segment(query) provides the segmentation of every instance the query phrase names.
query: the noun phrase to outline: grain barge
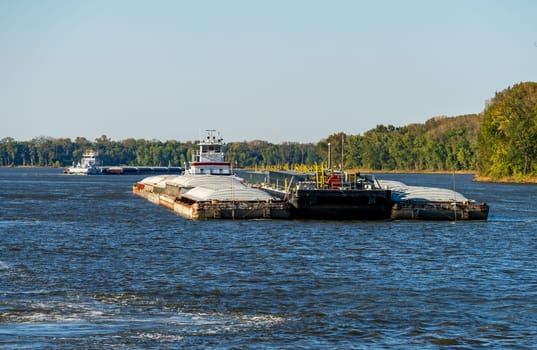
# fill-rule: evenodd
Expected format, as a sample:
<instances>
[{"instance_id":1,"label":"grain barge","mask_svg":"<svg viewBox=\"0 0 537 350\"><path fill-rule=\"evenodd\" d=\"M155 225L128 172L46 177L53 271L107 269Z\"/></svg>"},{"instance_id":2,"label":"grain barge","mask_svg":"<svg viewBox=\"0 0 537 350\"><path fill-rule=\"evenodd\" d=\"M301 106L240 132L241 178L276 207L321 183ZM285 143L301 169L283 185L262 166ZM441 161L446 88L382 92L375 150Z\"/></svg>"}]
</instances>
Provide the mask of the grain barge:
<instances>
[{"instance_id":1,"label":"grain barge","mask_svg":"<svg viewBox=\"0 0 537 350\"><path fill-rule=\"evenodd\" d=\"M383 187L391 189L393 203L390 217L394 220L433 220L437 221L446 220L450 221L465 220L479 220L483 221L488 219L489 208L488 204L469 199L460 193L453 190L433 187L415 186L410 186L398 181L381 180L380 182Z\"/></svg>"},{"instance_id":2,"label":"grain barge","mask_svg":"<svg viewBox=\"0 0 537 350\"><path fill-rule=\"evenodd\" d=\"M207 138L198 143L198 149L193 153L192 160L182 175L158 175L145 178L134 185L133 190L134 194L146 199L151 202L165 207L186 218L196 220L221 219L286 219L290 218L289 204L285 201L275 197L264 191L246 185L242 179L233 174L231 164L224 159L223 144L222 138L216 135L215 130L207 130Z\"/></svg>"}]
</instances>

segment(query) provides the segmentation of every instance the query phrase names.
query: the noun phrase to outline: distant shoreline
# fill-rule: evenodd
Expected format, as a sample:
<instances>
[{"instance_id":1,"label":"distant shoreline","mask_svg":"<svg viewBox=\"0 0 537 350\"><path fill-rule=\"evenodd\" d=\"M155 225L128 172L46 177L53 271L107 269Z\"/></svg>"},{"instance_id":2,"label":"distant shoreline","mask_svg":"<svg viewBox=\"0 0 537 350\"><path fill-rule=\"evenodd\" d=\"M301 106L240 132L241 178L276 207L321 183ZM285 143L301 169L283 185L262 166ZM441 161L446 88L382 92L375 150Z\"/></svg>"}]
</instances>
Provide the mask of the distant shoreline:
<instances>
[{"instance_id":1,"label":"distant shoreline","mask_svg":"<svg viewBox=\"0 0 537 350\"><path fill-rule=\"evenodd\" d=\"M510 177L495 178L478 175L477 171L472 171L468 170L462 171L444 171L422 170L382 170L362 169L357 170L362 173L391 174L443 174L470 175L474 175L472 181L478 182L489 183L512 184L537 184L537 177L520 178ZM62 169L66 167L26 166L0 166L0 168L5 169L13 168L14 169ZM355 169L350 169L353 171L358 171Z\"/></svg>"}]
</instances>

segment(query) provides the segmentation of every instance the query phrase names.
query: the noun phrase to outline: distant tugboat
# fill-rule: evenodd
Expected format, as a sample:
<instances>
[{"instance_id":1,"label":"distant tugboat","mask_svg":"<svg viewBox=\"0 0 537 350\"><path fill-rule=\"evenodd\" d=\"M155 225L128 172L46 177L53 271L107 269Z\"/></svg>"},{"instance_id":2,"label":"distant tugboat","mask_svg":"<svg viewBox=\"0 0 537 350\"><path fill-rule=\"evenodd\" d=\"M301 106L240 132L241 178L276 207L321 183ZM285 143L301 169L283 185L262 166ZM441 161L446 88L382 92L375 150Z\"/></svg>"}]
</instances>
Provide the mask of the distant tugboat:
<instances>
[{"instance_id":1,"label":"distant tugboat","mask_svg":"<svg viewBox=\"0 0 537 350\"><path fill-rule=\"evenodd\" d=\"M93 151L88 151L82 155L81 161L71 167L64 169L64 174L75 175L136 175L143 174L166 173L170 174L177 173L181 173L184 169L180 167L147 166L126 166L122 165L114 166L97 166L98 153Z\"/></svg>"},{"instance_id":2,"label":"distant tugboat","mask_svg":"<svg viewBox=\"0 0 537 350\"><path fill-rule=\"evenodd\" d=\"M97 166L97 158L98 154L93 151L87 151L89 152L83 153L81 161L75 165L64 170L64 174L79 175L95 175L100 174L101 170Z\"/></svg>"}]
</instances>

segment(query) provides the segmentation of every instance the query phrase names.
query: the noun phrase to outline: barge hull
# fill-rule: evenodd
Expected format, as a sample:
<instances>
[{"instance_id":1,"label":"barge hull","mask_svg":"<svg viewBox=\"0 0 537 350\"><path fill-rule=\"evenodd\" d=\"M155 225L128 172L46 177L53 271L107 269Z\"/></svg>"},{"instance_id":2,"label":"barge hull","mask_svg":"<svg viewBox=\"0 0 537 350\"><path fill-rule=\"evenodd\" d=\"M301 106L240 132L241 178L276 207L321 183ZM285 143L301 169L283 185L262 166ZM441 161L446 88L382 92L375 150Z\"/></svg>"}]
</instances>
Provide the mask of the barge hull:
<instances>
[{"instance_id":1,"label":"barge hull","mask_svg":"<svg viewBox=\"0 0 537 350\"><path fill-rule=\"evenodd\" d=\"M440 221L444 220L449 221L465 220L486 221L488 217L489 207L483 203L456 203L458 204L441 202L411 203L397 203L393 205L391 212L391 220L431 220Z\"/></svg>"},{"instance_id":2,"label":"barge hull","mask_svg":"<svg viewBox=\"0 0 537 350\"><path fill-rule=\"evenodd\" d=\"M164 207L187 219L198 220L226 219L239 220L266 219L290 219L290 213L288 203L279 201L275 202L269 201L265 202L253 201L194 201L182 197L178 197L164 193L159 193L145 190L143 186L136 185L132 188L134 194L147 200L153 203Z\"/></svg>"}]
</instances>

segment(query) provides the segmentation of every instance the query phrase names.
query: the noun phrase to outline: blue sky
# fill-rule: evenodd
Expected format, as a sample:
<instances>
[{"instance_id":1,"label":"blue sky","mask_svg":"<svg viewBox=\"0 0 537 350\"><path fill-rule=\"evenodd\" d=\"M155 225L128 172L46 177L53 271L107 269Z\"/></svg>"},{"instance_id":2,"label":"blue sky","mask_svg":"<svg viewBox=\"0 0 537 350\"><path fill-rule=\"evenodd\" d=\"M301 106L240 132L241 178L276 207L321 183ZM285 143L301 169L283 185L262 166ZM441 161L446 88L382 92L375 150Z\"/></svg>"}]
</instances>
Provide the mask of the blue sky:
<instances>
[{"instance_id":1,"label":"blue sky","mask_svg":"<svg viewBox=\"0 0 537 350\"><path fill-rule=\"evenodd\" d=\"M207 129L219 129L226 141L265 140L272 142L316 142L334 133L361 134L379 124L399 126L424 122L431 117L480 113L493 94L520 81L537 81L537 1L528 0L376 1L207 1L66 1L0 0L0 136L26 140L42 136L96 139L103 134L114 140L133 138L188 141L197 139Z\"/></svg>"}]
</instances>

